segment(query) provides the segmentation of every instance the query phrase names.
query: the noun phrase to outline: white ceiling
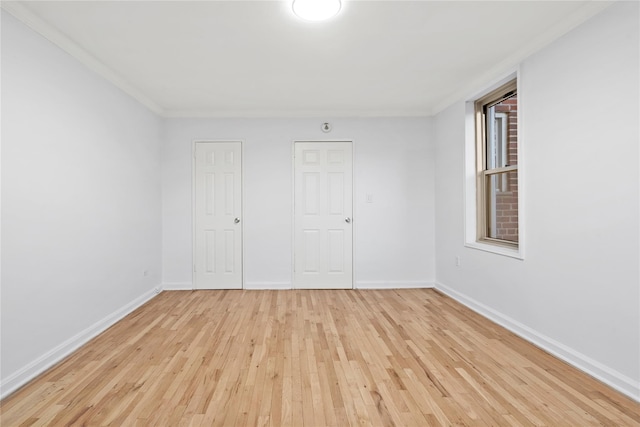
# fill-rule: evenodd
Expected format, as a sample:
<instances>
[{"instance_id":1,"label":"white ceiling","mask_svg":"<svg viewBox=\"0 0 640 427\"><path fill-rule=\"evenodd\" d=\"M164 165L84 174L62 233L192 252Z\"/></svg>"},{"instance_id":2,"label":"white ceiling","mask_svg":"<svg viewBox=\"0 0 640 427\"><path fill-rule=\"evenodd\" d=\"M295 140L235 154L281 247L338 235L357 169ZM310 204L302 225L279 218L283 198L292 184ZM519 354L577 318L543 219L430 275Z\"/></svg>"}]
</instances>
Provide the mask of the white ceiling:
<instances>
[{"instance_id":1,"label":"white ceiling","mask_svg":"<svg viewBox=\"0 0 640 427\"><path fill-rule=\"evenodd\" d=\"M379 1L343 0L342 12L334 19L321 23L309 23L299 20L292 14L289 1L236 1L51 1L3 2L3 7L159 114L169 117L190 116L200 117L387 116L433 114L493 79L513 70L519 61L608 6L610 1Z\"/></svg>"}]
</instances>

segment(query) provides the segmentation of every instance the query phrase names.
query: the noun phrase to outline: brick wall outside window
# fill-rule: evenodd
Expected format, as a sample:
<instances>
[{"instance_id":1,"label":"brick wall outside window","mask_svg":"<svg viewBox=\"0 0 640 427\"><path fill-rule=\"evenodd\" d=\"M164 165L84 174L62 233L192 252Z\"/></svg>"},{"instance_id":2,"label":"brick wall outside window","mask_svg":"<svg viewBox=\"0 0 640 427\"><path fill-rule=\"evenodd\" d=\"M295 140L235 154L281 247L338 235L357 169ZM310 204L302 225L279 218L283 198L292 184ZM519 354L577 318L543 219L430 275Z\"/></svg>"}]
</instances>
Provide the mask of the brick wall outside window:
<instances>
[{"instance_id":1,"label":"brick wall outside window","mask_svg":"<svg viewBox=\"0 0 640 427\"><path fill-rule=\"evenodd\" d=\"M496 238L511 241L518 241L518 181L517 172L508 173L506 191L497 193L496 196ZM496 113L503 113L507 114L507 130L508 134L507 147L507 156L509 165L517 165L517 97L512 97L496 105Z\"/></svg>"}]
</instances>

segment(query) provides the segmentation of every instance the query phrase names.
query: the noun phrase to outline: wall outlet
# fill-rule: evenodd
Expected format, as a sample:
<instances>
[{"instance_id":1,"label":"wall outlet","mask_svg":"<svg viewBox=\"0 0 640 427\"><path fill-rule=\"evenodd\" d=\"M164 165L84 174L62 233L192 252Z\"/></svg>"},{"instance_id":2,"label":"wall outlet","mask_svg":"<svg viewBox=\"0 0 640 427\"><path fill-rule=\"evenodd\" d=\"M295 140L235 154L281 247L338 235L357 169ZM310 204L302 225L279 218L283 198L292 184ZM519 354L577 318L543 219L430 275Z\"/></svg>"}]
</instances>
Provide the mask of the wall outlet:
<instances>
[{"instance_id":1,"label":"wall outlet","mask_svg":"<svg viewBox=\"0 0 640 427\"><path fill-rule=\"evenodd\" d=\"M366 203L373 203L373 194L369 193L367 194L366 195Z\"/></svg>"},{"instance_id":2,"label":"wall outlet","mask_svg":"<svg viewBox=\"0 0 640 427\"><path fill-rule=\"evenodd\" d=\"M143 272L143 276L145 276L145 277L149 275L149 271L148 270L144 270Z\"/></svg>"}]
</instances>

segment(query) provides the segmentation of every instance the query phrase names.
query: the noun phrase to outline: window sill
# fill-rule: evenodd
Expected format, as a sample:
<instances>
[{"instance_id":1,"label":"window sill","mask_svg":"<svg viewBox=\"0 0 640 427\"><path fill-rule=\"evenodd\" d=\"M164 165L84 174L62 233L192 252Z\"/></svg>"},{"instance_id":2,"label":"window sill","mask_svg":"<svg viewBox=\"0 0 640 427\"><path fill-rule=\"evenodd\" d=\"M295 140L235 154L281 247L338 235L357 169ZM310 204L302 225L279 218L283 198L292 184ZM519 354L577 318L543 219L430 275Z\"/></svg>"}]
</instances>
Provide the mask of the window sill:
<instances>
[{"instance_id":1,"label":"window sill","mask_svg":"<svg viewBox=\"0 0 640 427\"><path fill-rule=\"evenodd\" d=\"M524 260L524 256L520 247L511 247L495 244L480 242L466 242L464 246L470 248L492 253L517 259Z\"/></svg>"}]
</instances>

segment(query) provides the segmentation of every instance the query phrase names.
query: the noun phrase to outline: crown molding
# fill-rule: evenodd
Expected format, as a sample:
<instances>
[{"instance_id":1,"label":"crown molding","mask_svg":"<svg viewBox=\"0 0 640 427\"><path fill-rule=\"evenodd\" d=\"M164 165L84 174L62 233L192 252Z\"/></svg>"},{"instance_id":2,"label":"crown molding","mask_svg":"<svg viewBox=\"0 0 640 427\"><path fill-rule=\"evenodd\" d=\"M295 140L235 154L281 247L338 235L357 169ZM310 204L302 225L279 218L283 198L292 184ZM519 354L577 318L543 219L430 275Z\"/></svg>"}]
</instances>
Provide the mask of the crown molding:
<instances>
[{"instance_id":1,"label":"crown molding","mask_svg":"<svg viewBox=\"0 0 640 427\"><path fill-rule=\"evenodd\" d=\"M1 0L0 4L3 9L56 45L96 73L161 117L168 118L280 118L284 117L303 118L324 116L341 117L428 117L436 115L458 101L467 99L489 82L494 81L517 67L519 63L607 8L619 0L592 0L566 18L544 31L516 53L504 59L491 69L468 82L430 109L372 110L329 110L325 109L311 110L262 110L222 110L200 109L187 110L165 109L153 101L137 88L133 86L106 65L29 9L23 1L9 0Z\"/></svg>"},{"instance_id":2,"label":"crown molding","mask_svg":"<svg viewBox=\"0 0 640 427\"><path fill-rule=\"evenodd\" d=\"M241 109L235 110L195 109L184 110L163 108L125 80L110 68L68 37L34 13L26 6L24 1L12 0L1 0L0 4L1 8L54 44L93 71L142 104L157 115L164 118L306 118L326 116L337 117L425 117L430 115L430 111L423 109L381 110L341 110L327 109L305 110L260 109L250 110Z\"/></svg>"},{"instance_id":3,"label":"crown molding","mask_svg":"<svg viewBox=\"0 0 640 427\"><path fill-rule=\"evenodd\" d=\"M85 66L105 79L130 96L159 116L165 116L166 110L160 106L135 87L131 85L109 67L88 52L57 29L45 21L32 11L20 1L7 1L3 0L1 2L1 8L12 15L30 28L35 31L73 57Z\"/></svg>"},{"instance_id":4,"label":"crown molding","mask_svg":"<svg viewBox=\"0 0 640 427\"><path fill-rule=\"evenodd\" d=\"M354 109L350 110L330 109L300 110L279 109L233 110L220 110L196 109L194 110L167 110L164 115L165 118L306 118L329 117L367 118L382 117L428 117L431 115L429 110L424 109L406 110L402 109L398 110L362 110Z\"/></svg>"}]
</instances>

